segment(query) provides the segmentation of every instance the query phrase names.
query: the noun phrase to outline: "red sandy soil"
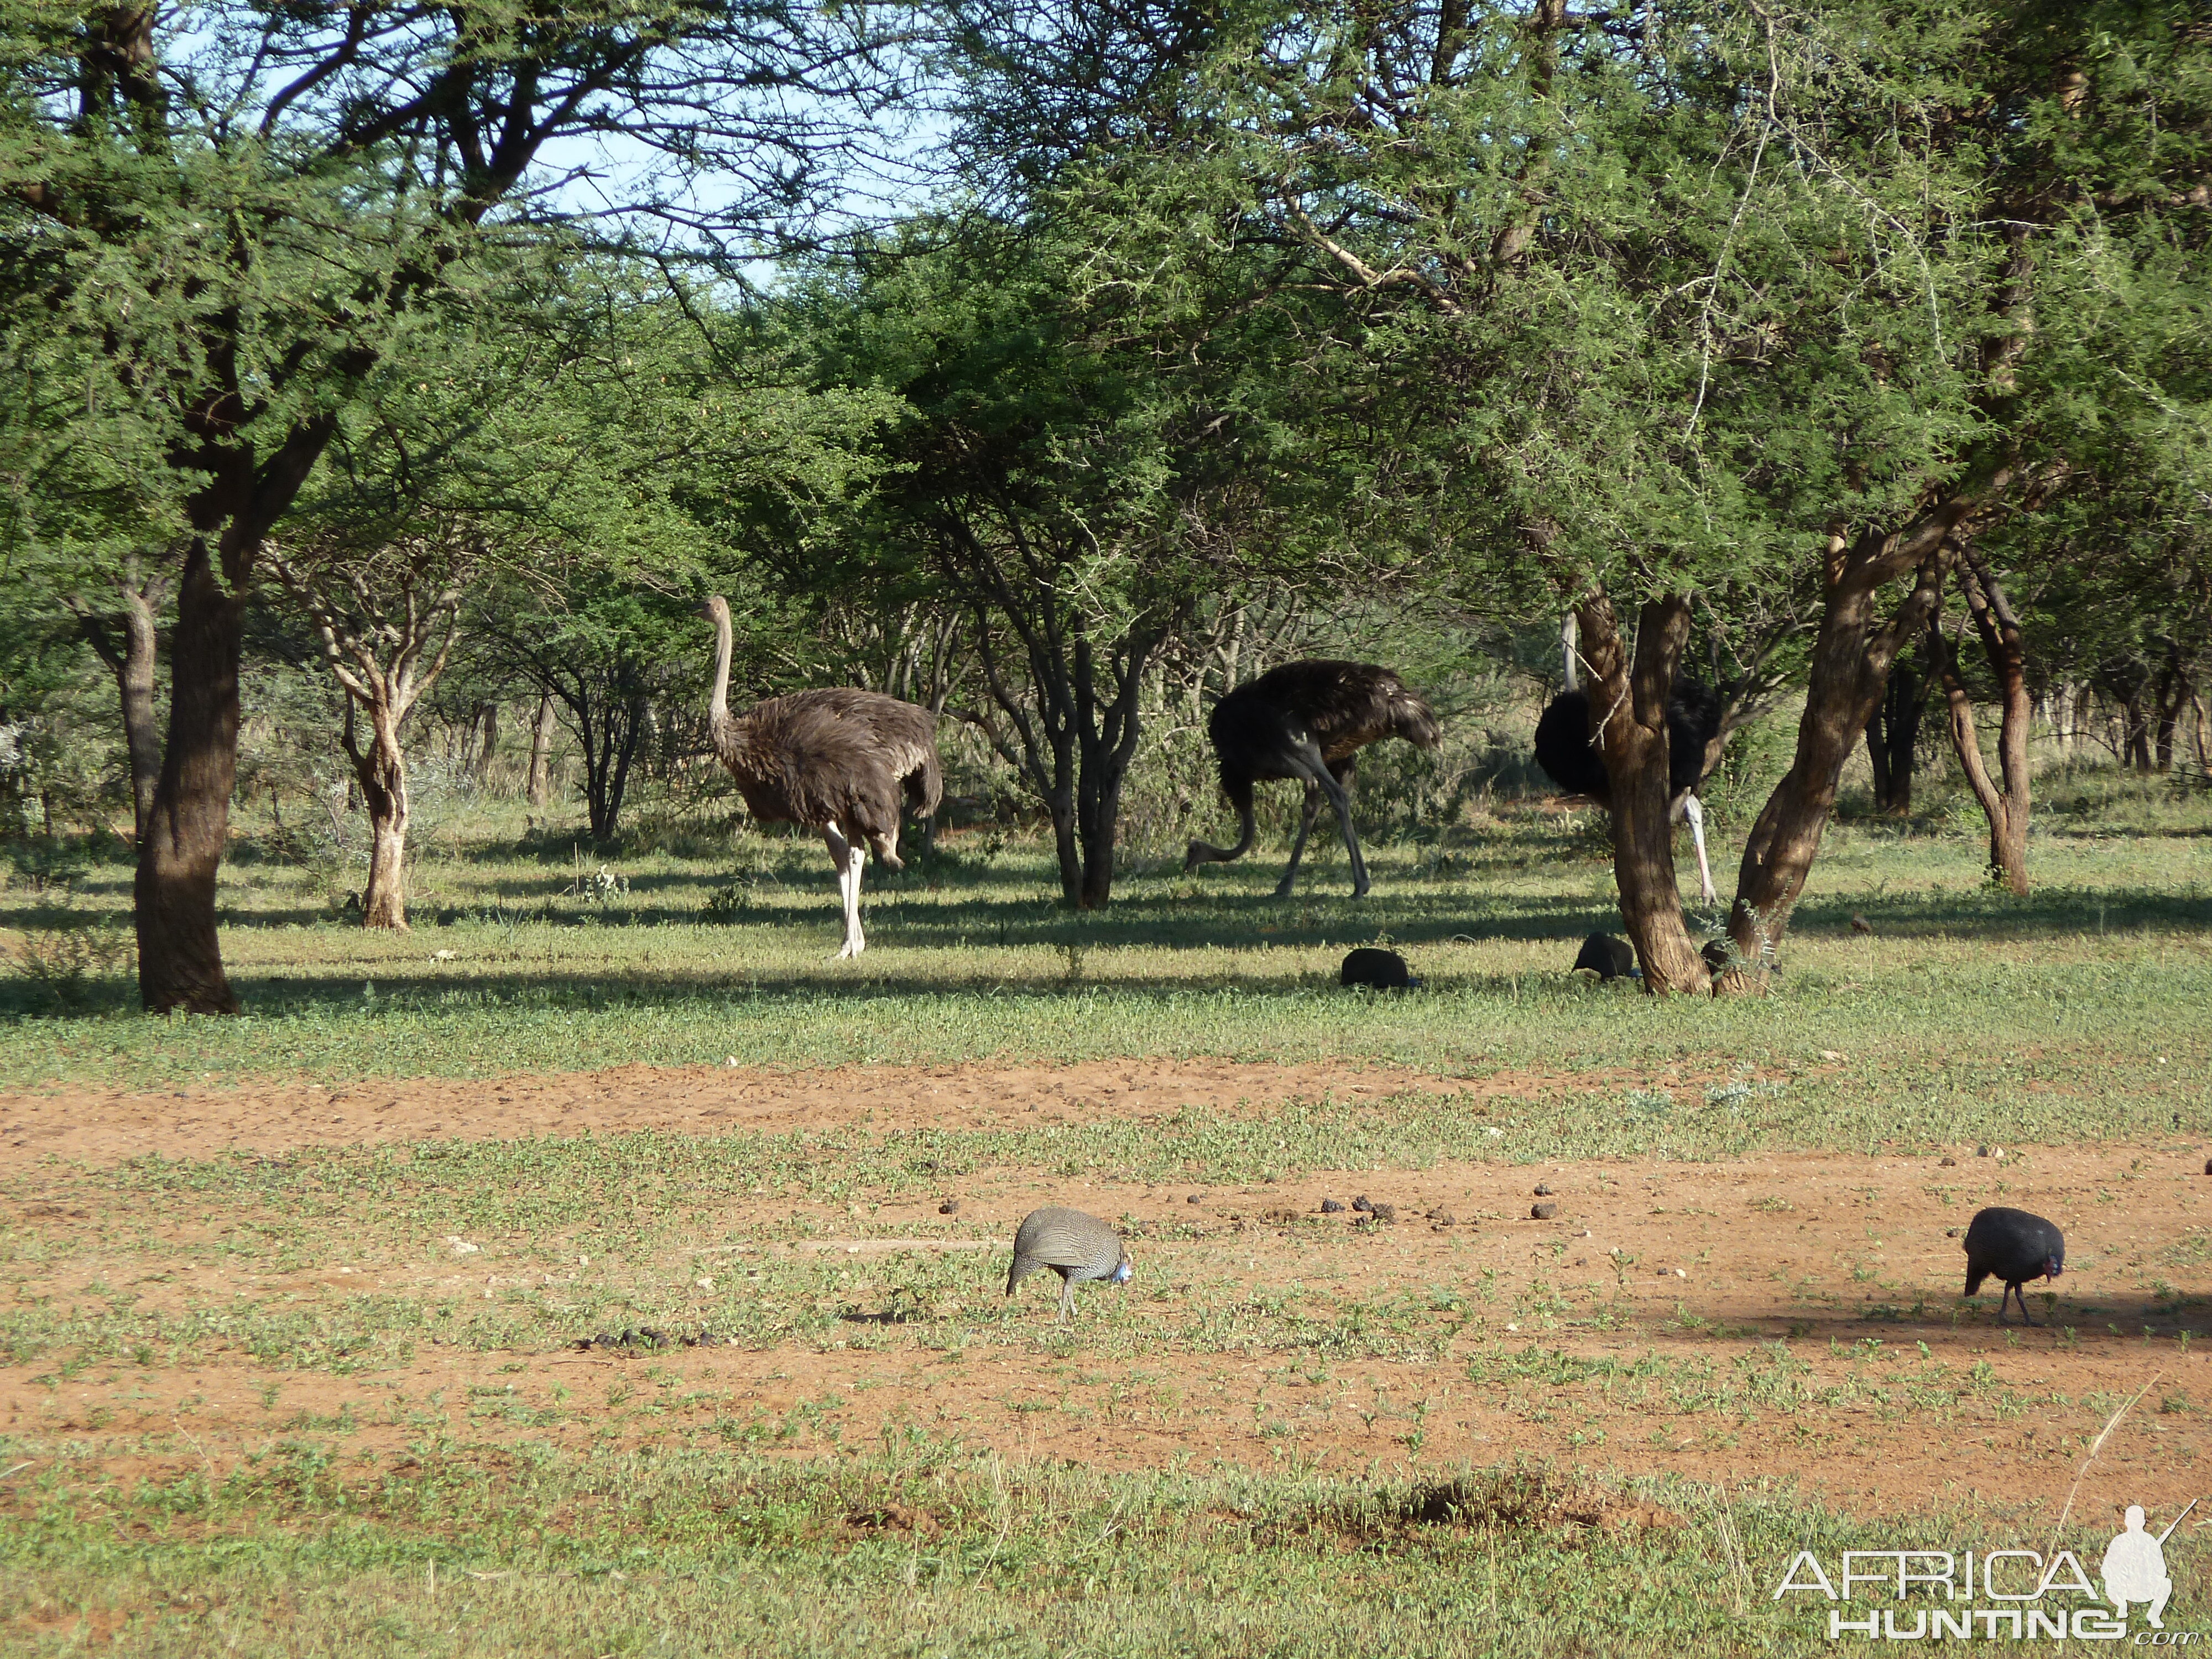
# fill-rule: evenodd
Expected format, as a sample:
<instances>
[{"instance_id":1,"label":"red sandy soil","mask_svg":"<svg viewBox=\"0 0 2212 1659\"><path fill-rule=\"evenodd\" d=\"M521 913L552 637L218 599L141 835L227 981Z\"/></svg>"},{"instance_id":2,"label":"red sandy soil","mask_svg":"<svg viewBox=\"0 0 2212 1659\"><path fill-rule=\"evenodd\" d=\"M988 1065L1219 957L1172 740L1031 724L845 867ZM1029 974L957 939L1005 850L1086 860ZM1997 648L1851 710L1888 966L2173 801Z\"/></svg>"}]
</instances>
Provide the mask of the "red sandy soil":
<instances>
[{"instance_id":1,"label":"red sandy soil","mask_svg":"<svg viewBox=\"0 0 2212 1659\"><path fill-rule=\"evenodd\" d=\"M219 1474L291 1437L326 1442L349 1471L401 1470L439 1423L466 1446L751 1444L808 1455L908 1423L1017 1458L1064 1458L1113 1468L1189 1463L1402 1471L1529 1459L1626 1474L1666 1470L1732 1483L1782 1480L1847 1508L1890 1515L1971 1497L2056 1512L2080 1474L2075 1514L2099 1517L2133 1502L2168 1516L2206 1485L2212 1439L2212 1365L2183 1335L2212 1296L2212 1188L2200 1146L2009 1147L2004 1158L1773 1154L1705 1164L1617 1161L1314 1173L1278 1184L1200 1194L1003 1166L962 1180L954 1218L922 1201L886 1202L865 1216L778 1194L720 1200L700 1220L710 1235L740 1237L758 1223L811 1218L835 1235L800 1245L738 1246L653 1271L740 1274L747 1250L829 1248L854 1260L856 1340L774 1347L501 1354L425 1346L410 1364L348 1376L263 1366L225 1352L172 1368L101 1363L61 1381L51 1362L0 1369L0 1426L31 1458L163 1479L202 1466ZM709 1070L387 1085L6 1102L3 1121L37 1149L87 1160L475 1134L1006 1122L1016 1111L1245 1109L1330 1091L1532 1085L1527 1076L1466 1086L1383 1069L1117 1062L1065 1068L861 1068L790 1075ZM862 1270L916 1247L975 1252L975 1308L997 1298L1001 1242L1027 1208L1049 1199L1136 1223L1132 1292L1084 1287L1085 1317L1160 1323L1162 1346L1132 1360L1052 1329L1053 1283L1025 1285L1035 1340L955 1341L959 1310L889 1324L888 1287ZM1440 1359L1340 1358L1311 1347L1185 1353L1189 1295L1295 1295L1313 1318L1403 1296L1423 1308L1408 1347L1443 1346ZM2070 1261L2051 1328L1996 1330L1995 1286L1960 1313L1960 1246L1949 1231L1993 1200L2052 1214L2067 1227ZM437 1297L459 1283L540 1283L558 1264L556 1241L486 1241L479 1255L256 1275L262 1296L284 1281L308 1301L373 1291ZM1836 1404L1698 1404L1689 1373L1770 1365L1778 1341L1825 1387L1856 1382L1858 1397ZM26 1200L14 1218L62 1249L18 1293L75 1294L92 1271L90 1218ZM1663 1365L1640 1389L1617 1378L1477 1380L1524 1348ZM1365 1193L1398 1206L1394 1226L1316 1214L1321 1199ZM1992 1389L1957 1406L1948 1396L1978 1361ZM222 1295L209 1268L153 1293ZM1940 1405L1911 1397L1931 1362L1947 1373ZM2118 1407L2140 1395L2085 1469L2086 1450ZM1536 1182L1551 1187L1557 1215L1531 1218ZM1437 1288L1468 1298L1458 1311L1429 1310Z\"/></svg>"},{"instance_id":2,"label":"red sandy soil","mask_svg":"<svg viewBox=\"0 0 2212 1659\"><path fill-rule=\"evenodd\" d=\"M706 1066L659 1068L640 1065L594 1073L522 1076L476 1082L435 1079L359 1082L332 1088L290 1082L141 1094L70 1087L0 1097L0 1152L10 1162L48 1156L96 1165L155 1153L171 1158L201 1158L234 1148L276 1154L300 1148L447 1139L519 1139L650 1130L706 1134L860 1122L881 1128L987 1127L1011 1109L1080 1109L1090 1117L1195 1109L1244 1110L1290 1099L1391 1095L1417 1089L1486 1093L1571 1081L1523 1073L1492 1084L1436 1078L1402 1067L1344 1063L1289 1065L1146 1059L1090 1062L1060 1067L976 1064L931 1066L852 1066L802 1073Z\"/></svg>"}]
</instances>

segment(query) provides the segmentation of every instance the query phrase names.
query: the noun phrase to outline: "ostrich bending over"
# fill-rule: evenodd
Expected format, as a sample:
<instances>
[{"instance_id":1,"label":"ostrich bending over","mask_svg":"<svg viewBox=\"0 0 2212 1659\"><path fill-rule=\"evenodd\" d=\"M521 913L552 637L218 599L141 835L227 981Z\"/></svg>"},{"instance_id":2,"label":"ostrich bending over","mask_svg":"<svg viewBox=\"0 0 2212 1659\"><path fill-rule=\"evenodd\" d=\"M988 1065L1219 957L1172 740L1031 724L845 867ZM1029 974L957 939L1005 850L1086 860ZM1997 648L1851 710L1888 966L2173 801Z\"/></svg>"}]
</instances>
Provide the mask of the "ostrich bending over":
<instances>
[{"instance_id":1,"label":"ostrich bending over","mask_svg":"<svg viewBox=\"0 0 2212 1659\"><path fill-rule=\"evenodd\" d=\"M902 868L896 849L903 801L922 817L934 813L941 798L941 773L934 740L934 717L924 708L883 695L852 689L807 690L763 701L732 717L726 702L733 640L727 602L715 594L702 608L716 633L716 664L709 707L709 731L715 752L735 780L750 812L762 822L793 822L821 830L836 870L846 926L840 958L859 956L866 947L859 917L864 842L891 872Z\"/></svg>"},{"instance_id":2,"label":"ostrich bending over","mask_svg":"<svg viewBox=\"0 0 2212 1659\"><path fill-rule=\"evenodd\" d=\"M1358 749L1394 734L1425 750L1436 748L1441 733L1430 705L1388 668L1346 661L1309 659L1285 664L1231 691L1212 709L1208 726L1224 793L1239 814L1241 836L1234 848L1220 848L1194 839L1188 845L1186 874L1201 863L1234 860L1250 850L1256 838L1252 789L1255 781L1283 779L1304 781L1306 794L1299 828L1276 896L1290 895L1304 846L1324 795L1336 813L1351 860L1354 897L1365 896L1370 884L1356 836L1349 797Z\"/></svg>"},{"instance_id":3,"label":"ostrich bending over","mask_svg":"<svg viewBox=\"0 0 2212 1659\"><path fill-rule=\"evenodd\" d=\"M1707 858L1702 806L1694 792L1702 777L1708 741L1720 730L1724 700L1717 691L1686 678L1676 681L1667 706L1670 816L1687 817L1698 860L1703 902L1712 903L1717 898ZM1610 782L1591 734L1589 694L1572 688L1553 700L1540 715L1534 741L1537 763L1563 791L1588 797L1610 811Z\"/></svg>"}]
</instances>

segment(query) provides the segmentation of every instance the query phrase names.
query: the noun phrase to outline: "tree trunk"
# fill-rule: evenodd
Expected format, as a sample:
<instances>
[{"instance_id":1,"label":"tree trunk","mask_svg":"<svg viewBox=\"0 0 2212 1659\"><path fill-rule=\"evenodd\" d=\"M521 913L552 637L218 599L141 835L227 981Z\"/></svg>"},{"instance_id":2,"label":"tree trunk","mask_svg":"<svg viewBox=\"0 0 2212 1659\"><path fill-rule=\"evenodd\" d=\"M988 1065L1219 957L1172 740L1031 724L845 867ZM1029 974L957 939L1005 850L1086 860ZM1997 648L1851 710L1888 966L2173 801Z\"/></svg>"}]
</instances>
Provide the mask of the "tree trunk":
<instances>
[{"instance_id":1,"label":"tree trunk","mask_svg":"<svg viewBox=\"0 0 2212 1659\"><path fill-rule=\"evenodd\" d=\"M1995 573L1970 546L1961 552L1959 580L1998 690L2001 714L1999 751L2002 797L1985 795L1977 789L1990 825L1990 868L2016 896L2029 892L2025 844L2031 815L2031 782L2028 749L2033 709L2027 681L2023 630ZM1974 744L1973 767L1979 768L1978 743L1969 718L1964 735ZM1953 728L1955 744L1960 732L1954 714ZM1990 813L1993 799L2000 810Z\"/></svg>"},{"instance_id":2,"label":"tree trunk","mask_svg":"<svg viewBox=\"0 0 2212 1659\"><path fill-rule=\"evenodd\" d=\"M355 746L352 721L349 721L344 736L370 821L372 834L370 872L362 898L362 927L407 932L405 854L410 807L404 754L389 709L373 707L368 710L371 726L371 744L365 751Z\"/></svg>"},{"instance_id":3,"label":"tree trunk","mask_svg":"<svg viewBox=\"0 0 2212 1659\"><path fill-rule=\"evenodd\" d=\"M1832 811L1841 770L1886 690L1888 673L1901 641L1919 631L1940 600L1946 541L1974 506L1974 497L1961 495L1902 532L1869 528L1853 539L1840 533L1831 537L1822 571L1823 609L1810 659L1807 697L1792 765L1776 787L1747 841L1729 927L1735 964L1715 988L1730 993L1764 988L1763 966L1772 962ZM1876 607L1881 590L1898 577L1917 569L1916 585L1886 626ZM1999 471L1988 487L2001 488L2007 475Z\"/></svg>"},{"instance_id":4,"label":"tree trunk","mask_svg":"<svg viewBox=\"0 0 2212 1659\"><path fill-rule=\"evenodd\" d=\"M2156 772L2166 775L2172 771L2176 733L2181 712L2189 702L2192 689L2181 663L2178 645L2169 640L2166 658L2154 684L2154 763Z\"/></svg>"},{"instance_id":5,"label":"tree trunk","mask_svg":"<svg viewBox=\"0 0 2212 1659\"><path fill-rule=\"evenodd\" d=\"M550 755L555 726L553 697L550 692L543 692L532 726L532 744L526 787L526 799L530 806L540 808L545 805L550 793Z\"/></svg>"},{"instance_id":6,"label":"tree trunk","mask_svg":"<svg viewBox=\"0 0 2212 1659\"><path fill-rule=\"evenodd\" d=\"M1877 811L1893 818L1909 818L1911 812L1918 737L1925 710L1926 678L1900 659L1895 664L1865 732L1873 777L1873 793Z\"/></svg>"},{"instance_id":7,"label":"tree trunk","mask_svg":"<svg viewBox=\"0 0 2212 1659\"><path fill-rule=\"evenodd\" d=\"M2005 786L2002 788L1990 778L1981 750L1973 702L1958 667L1956 646L1942 635L1937 624L1931 620L1926 648L1937 666L1946 698L1948 729L1954 750L1989 825L1989 871L2015 895L2025 896L2030 890L2024 854L2028 811L2024 728L2026 696L2015 678L2008 684L2002 665L1995 662L2005 711L1999 747ZM1972 574L1962 568L1960 581L1972 592ZM2015 715L2015 698L2022 711Z\"/></svg>"},{"instance_id":8,"label":"tree trunk","mask_svg":"<svg viewBox=\"0 0 2212 1659\"><path fill-rule=\"evenodd\" d=\"M1102 707L1097 701L1097 665L1088 635L1079 635L1075 646L1074 688L1079 761L1077 795L1078 836L1082 857L1079 886L1072 896L1080 909L1103 908L1109 901L1115 865L1119 808L1123 787L1141 734L1139 712L1142 677L1159 635L1134 627L1109 650L1106 671L1115 695Z\"/></svg>"},{"instance_id":9,"label":"tree trunk","mask_svg":"<svg viewBox=\"0 0 2212 1659\"><path fill-rule=\"evenodd\" d=\"M588 825L596 842L611 842L617 834L628 780L638 747L647 725L648 698L635 694L618 704L611 700L600 708L596 738L586 710L578 709L586 770L586 791Z\"/></svg>"},{"instance_id":10,"label":"tree trunk","mask_svg":"<svg viewBox=\"0 0 2212 1659\"><path fill-rule=\"evenodd\" d=\"M143 842L162 764L162 747L154 698L157 663L157 611L166 600L169 583L164 576L141 577L135 555L127 574L117 586L123 605L122 638L118 641L105 618L88 605L71 601L91 646L116 678L131 775L134 812L134 845Z\"/></svg>"},{"instance_id":11,"label":"tree trunk","mask_svg":"<svg viewBox=\"0 0 2212 1659\"><path fill-rule=\"evenodd\" d=\"M171 649L172 685L170 714L161 766L142 839L133 888L142 1002L149 1011L234 1014L240 1007L223 969L216 922L216 889L235 776L244 588L217 576L204 535L193 537L178 591L178 611Z\"/></svg>"},{"instance_id":12,"label":"tree trunk","mask_svg":"<svg viewBox=\"0 0 2212 1659\"><path fill-rule=\"evenodd\" d=\"M1689 600L1680 594L1645 602L1640 609L1632 665L1622 644L1610 600L1601 591L1577 603L1581 659L1587 669L1592 743L1605 764L1610 796L1614 867L1623 922L1643 969L1644 988L1650 994L1711 994L1712 975L1687 933L1674 862L1666 707L1689 628Z\"/></svg>"},{"instance_id":13,"label":"tree trunk","mask_svg":"<svg viewBox=\"0 0 2212 1659\"><path fill-rule=\"evenodd\" d=\"M470 768L471 777L480 786L485 779L497 748L499 728L499 704L495 701L480 703L477 712L481 730L481 744Z\"/></svg>"}]
</instances>

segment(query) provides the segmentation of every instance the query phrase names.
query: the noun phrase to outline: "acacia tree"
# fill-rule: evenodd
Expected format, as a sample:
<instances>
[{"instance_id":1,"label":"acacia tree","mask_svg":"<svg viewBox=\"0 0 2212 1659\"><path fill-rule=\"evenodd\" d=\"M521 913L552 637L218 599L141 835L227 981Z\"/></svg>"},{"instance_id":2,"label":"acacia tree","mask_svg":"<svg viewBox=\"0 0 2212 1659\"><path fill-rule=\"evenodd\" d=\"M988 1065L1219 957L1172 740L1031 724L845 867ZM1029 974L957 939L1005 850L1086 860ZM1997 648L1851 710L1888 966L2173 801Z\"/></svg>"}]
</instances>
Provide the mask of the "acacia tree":
<instances>
[{"instance_id":1,"label":"acacia tree","mask_svg":"<svg viewBox=\"0 0 2212 1659\"><path fill-rule=\"evenodd\" d=\"M1732 990L1759 984L1816 854L1844 763L1879 705L1896 652L1923 632L1960 552L2069 464L2091 408L2131 410L2178 442L2172 410L2202 390L2114 339L2145 331L2100 293L2163 295L2162 316L2202 282L2209 41L2176 4L1685 4L1574 14L1559 0L1406 3L1326 17L1286 8L1242 15L1182 84L1207 138L1161 154L1160 194L1192 203L1214 235L1302 251L1312 284L1335 297L1340 348L1433 414L1424 429L1447 519L1502 530L1468 562L1464 583L1549 590L1546 611L1574 606L1595 678L1592 734L1611 779L1623 913L1654 992L1703 993L1711 981L1688 945L1667 842L1638 821L1667 760L1652 689L1675 672L1685 609L1723 582L1815 596L1796 757L1748 835L1729 920Z\"/></svg>"},{"instance_id":2,"label":"acacia tree","mask_svg":"<svg viewBox=\"0 0 2212 1659\"><path fill-rule=\"evenodd\" d=\"M270 532L288 511L369 375L405 356L428 304L472 277L487 231L507 237L562 197L547 158L618 131L640 162L622 170L624 206L705 231L795 206L842 131L839 100L884 83L870 53L879 37L865 13L745 0L678 4L573 4L536 12L480 0L425 10L398 0L362 0L340 9L219 0L182 14L145 4L18 9L0 78L5 316L14 353L58 335L90 377L70 386L90 428L135 425L189 528L178 560L168 731L135 888L141 994L149 1008L234 1012L216 929L215 886L235 771L241 623ZM697 185L738 206L708 213Z\"/></svg>"},{"instance_id":3,"label":"acacia tree","mask_svg":"<svg viewBox=\"0 0 2212 1659\"><path fill-rule=\"evenodd\" d=\"M449 531L407 536L368 551L325 545L276 551L269 560L274 574L305 611L319 641L324 660L349 700L342 741L352 765L373 830L369 873L362 897L362 923L368 927L407 930L405 860L410 802L402 729L416 702L433 690L452 655L465 589L483 562L482 546L465 534ZM366 747L357 739L357 713L369 726Z\"/></svg>"}]
</instances>

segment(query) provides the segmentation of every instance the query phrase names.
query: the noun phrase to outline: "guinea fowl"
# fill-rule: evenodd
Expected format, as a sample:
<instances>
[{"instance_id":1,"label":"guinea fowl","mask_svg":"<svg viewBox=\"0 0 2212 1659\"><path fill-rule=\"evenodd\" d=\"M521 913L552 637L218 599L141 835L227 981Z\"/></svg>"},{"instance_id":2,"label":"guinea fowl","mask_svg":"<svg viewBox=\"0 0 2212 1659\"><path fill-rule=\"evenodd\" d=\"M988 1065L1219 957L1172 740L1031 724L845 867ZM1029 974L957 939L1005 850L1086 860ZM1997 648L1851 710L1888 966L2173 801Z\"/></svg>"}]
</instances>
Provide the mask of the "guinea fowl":
<instances>
[{"instance_id":1,"label":"guinea fowl","mask_svg":"<svg viewBox=\"0 0 2212 1659\"><path fill-rule=\"evenodd\" d=\"M1048 1267L1060 1274L1063 1284L1058 1320L1066 1322L1073 1314L1075 1283L1099 1279L1126 1285L1133 1272L1121 1238L1109 1224L1083 1212L1062 1206L1048 1206L1030 1212L1018 1226L1005 1293L1010 1297L1023 1278Z\"/></svg>"},{"instance_id":2,"label":"guinea fowl","mask_svg":"<svg viewBox=\"0 0 2212 1659\"><path fill-rule=\"evenodd\" d=\"M1253 788L1256 781L1282 779L1303 781L1305 797L1300 825L1276 896L1289 896L1309 834L1325 797L1338 817L1351 863L1354 896L1364 896L1370 885L1354 829L1349 794L1359 749L1395 734L1425 750L1437 748L1442 735L1430 705L1388 668L1347 661L1308 659L1285 664L1231 691L1216 704L1207 721L1223 789L1240 817L1240 840L1226 849L1194 839L1188 845L1185 873L1203 863L1233 861L1249 853L1256 838Z\"/></svg>"},{"instance_id":3,"label":"guinea fowl","mask_svg":"<svg viewBox=\"0 0 2212 1659\"><path fill-rule=\"evenodd\" d=\"M1717 897L1707 857L1702 806L1694 791L1702 781L1707 745L1721 726L1725 702L1717 690L1686 678L1677 681L1666 708L1670 809L1688 819L1698 866L1702 901L1711 903ZM1584 796L1611 810L1610 780L1591 737L1589 694L1573 689L1553 699L1541 713L1533 744L1538 766L1564 791Z\"/></svg>"},{"instance_id":4,"label":"guinea fowl","mask_svg":"<svg viewBox=\"0 0 2212 1659\"><path fill-rule=\"evenodd\" d=\"M1998 1323L2004 1323L2007 1302L2017 1297L2026 1322L2034 1323L2026 1306L2022 1287L2026 1281L2038 1278L2057 1280L2063 1271L2064 1237L2055 1223L2010 1206L1992 1206L1982 1210L1972 1218L1963 1240L1966 1261L1966 1297L1976 1296L1985 1279L1995 1276L2006 1288L2001 1298Z\"/></svg>"},{"instance_id":5,"label":"guinea fowl","mask_svg":"<svg viewBox=\"0 0 2212 1659\"><path fill-rule=\"evenodd\" d=\"M1585 939L1571 972L1592 971L1602 981L1640 975L1632 945L1624 939L1595 931Z\"/></svg>"},{"instance_id":6,"label":"guinea fowl","mask_svg":"<svg viewBox=\"0 0 2212 1659\"><path fill-rule=\"evenodd\" d=\"M1340 982L1342 987L1387 990L1417 988L1421 981L1412 977L1406 960L1395 951L1372 947L1358 947L1346 955L1340 966Z\"/></svg>"},{"instance_id":7,"label":"guinea fowl","mask_svg":"<svg viewBox=\"0 0 2212 1659\"><path fill-rule=\"evenodd\" d=\"M707 599L702 611L716 629L716 659L708 720L711 742L757 821L796 823L821 831L836 866L846 927L840 958L857 956L866 948L859 913L865 849L872 848L881 866L895 872L903 867L896 852L903 804L922 817L934 813L941 799L941 773L931 711L885 696L854 689L811 689L769 699L732 716L727 701L733 638L727 602L719 594Z\"/></svg>"}]
</instances>

